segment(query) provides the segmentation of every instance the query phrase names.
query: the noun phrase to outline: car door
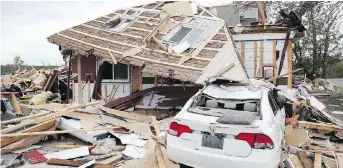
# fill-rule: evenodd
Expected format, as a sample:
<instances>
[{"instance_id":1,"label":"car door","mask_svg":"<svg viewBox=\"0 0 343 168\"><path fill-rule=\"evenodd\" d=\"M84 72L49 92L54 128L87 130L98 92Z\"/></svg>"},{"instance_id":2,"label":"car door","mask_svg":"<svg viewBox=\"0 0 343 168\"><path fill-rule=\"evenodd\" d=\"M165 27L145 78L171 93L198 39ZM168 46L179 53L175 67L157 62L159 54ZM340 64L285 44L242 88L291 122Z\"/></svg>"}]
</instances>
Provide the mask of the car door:
<instances>
[{"instance_id":1,"label":"car door","mask_svg":"<svg viewBox=\"0 0 343 168\"><path fill-rule=\"evenodd\" d=\"M277 139L277 144L278 150L281 150L282 148L282 142L284 138L284 114L283 114L281 109L278 106L276 102L276 100L272 91L269 91L268 94L268 100L270 104L270 106L273 112L274 116L274 121L273 123L275 127L274 127Z\"/></svg>"}]
</instances>

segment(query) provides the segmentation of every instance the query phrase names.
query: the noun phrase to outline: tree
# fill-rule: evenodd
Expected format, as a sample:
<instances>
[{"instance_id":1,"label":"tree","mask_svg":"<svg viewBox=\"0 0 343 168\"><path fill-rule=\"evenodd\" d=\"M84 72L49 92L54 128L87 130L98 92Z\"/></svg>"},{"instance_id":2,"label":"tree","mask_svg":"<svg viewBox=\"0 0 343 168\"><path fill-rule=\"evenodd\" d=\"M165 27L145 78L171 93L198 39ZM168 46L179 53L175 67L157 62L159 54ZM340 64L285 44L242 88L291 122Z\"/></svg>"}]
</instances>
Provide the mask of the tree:
<instances>
[{"instance_id":1,"label":"tree","mask_svg":"<svg viewBox=\"0 0 343 168\"><path fill-rule=\"evenodd\" d=\"M302 21L304 25L307 29L306 34L302 39L294 43L293 47L293 51L295 58L294 64L296 68L303 68L306 70L314 72L325 78L332 76L334 71L329 69L334 67L329 65L333 65L332 58L335 58L336 61L342 61L342 55L340 51L343 49L341 40L343 36L339 30L342 22L342 16L343 2L304 1L273 1L267 3L268 19L269 23L273 23L279 16L278 11L279 13L280 8L295 12Z\"/></svg>"},{"instance_id":2,"label":"tree","mask_svg":"<svg viewBox=\"0 0 343 168\"><path fill-rule=\"evenodd\" d=\"M14 57L13 61L13 65L12 72L17 71L15 70L21 69L21 67L24 63L24 62L19 55L18 55Z\"/></svg>"}]
</instances>

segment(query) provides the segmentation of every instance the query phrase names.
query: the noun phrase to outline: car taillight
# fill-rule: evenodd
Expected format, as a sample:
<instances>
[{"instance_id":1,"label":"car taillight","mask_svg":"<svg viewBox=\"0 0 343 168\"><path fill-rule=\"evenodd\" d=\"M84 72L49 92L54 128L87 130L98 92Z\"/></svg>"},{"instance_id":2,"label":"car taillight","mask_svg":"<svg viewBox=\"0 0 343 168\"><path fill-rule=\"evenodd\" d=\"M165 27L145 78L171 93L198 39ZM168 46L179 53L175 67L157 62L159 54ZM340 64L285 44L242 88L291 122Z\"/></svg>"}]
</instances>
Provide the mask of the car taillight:
<instances>
[{"instance_id":1,"label":"car taillight","mask_svg":"<svg viewBox=\"0 0 343 168\"><path fill-rule=\"evenodd\" d=\"M237 135L236 139L246 141L252 148L257 149L261 149L270 148L270 149L274 148L274 144L270 137L264 134L254 133L241 133Z\"/></svg>"},{"instance_id":2,"label":"car taillight","mask_svg":"<svg viewBox=\"0 0 343 168\"><path fill-rule=\"evenodd\" d=\"M179 124L176 122L171 122L170 125L168 132L170 134L174 136L178 136L178 137L182 135L182 133L192 133L192 131L189 127L185 125Z\"/></svg>"}]
</instances>

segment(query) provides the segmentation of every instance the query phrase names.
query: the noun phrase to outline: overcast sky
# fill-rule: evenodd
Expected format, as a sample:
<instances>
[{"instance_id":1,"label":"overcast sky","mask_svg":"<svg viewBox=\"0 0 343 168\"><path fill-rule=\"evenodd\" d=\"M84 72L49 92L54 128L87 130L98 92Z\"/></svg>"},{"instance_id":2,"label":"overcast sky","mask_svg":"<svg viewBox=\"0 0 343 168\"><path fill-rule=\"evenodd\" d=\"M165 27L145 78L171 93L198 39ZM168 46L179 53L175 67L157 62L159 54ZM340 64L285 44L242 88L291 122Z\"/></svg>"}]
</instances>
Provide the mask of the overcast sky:
<instances>
[{"instance_id":1,"label":"overcast sky","mask_svg":"<svg viewBox=\"0 0 343 168\"><path fill-rule=\"evenodd\" d=\"M52 44L47 41L47 37L53 34L101 16L109 13L117 9L131 7L137 5L144 4L153 1L145 0L117 0L113 1L20 1L9 1L5 2L1 1L1 64L5 64L12 63L15 55L20 55L27 65L40 65L43 63L53 65L59 65L63 64L63 61L57 45ZM196 1L204 5L213 4L212 0L200 0ZM222 4L224 0L216 0L215 4Z\"/></svg>"},{"instance_id":2,"label":"overcast sky","mask_svg":"<svg viewBox=\"0 0 343 168\"><path fill-rule=\"evenodd\" d=\"M27 65L40 65L43 63L53 65L59 65L63 63L63 61L57 45L52 44L47 41L47 37L60 31L107 14L119 8L124 8L150 1L144 0L137 1L129 0L129 1L119 0L114 1L97 2L91 1L65 1L59 2L55 1L33 1L21 2L17 1L1 2L1 64L12 63L15 55L20 55Z\"/></svg>"}]
</instances>

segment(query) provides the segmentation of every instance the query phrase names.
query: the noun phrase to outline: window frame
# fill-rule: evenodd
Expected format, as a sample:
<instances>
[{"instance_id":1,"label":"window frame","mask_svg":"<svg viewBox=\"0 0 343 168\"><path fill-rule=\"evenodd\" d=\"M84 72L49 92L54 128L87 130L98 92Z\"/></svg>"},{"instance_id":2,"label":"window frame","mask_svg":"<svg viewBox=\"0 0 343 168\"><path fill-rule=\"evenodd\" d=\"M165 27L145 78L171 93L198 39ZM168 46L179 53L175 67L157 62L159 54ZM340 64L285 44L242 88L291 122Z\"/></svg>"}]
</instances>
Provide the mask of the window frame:
<instances>
[{"instance_id":1,"label":"window frame","mask_svg":"<svg viewBox=\"0 0 343 168\"><path fill-rule=\"evenodd\" d=\"M116 64L112 64L112 79L102 79L101 82L104 83L130 83L131 81L131 66L125 64L123 64L127 66L128 70L127 73L128 73L127 77L128 75L127 79L114 79L115 74L114 71L114 65ZM98 63L97 70L97 72L100 65Z\"/></svg>"},{"instance_id":2,"label":"window frame","mask_svg":"<svg viewBox=\"0 0 343 168\"><path fill-rule=\"evenodd\" d=\"M180 44L184 42L185 40L191 33L194 29L202 30L204 32L191 44L190 45L192 46L204 35L207 30L205 28L195 27L197 26L192 26L181 24L179 26L171 31L164 37L162 41L175 44ZM182 29L182 27L189 28L192 30L188 32L187 35L184 36L180 42L177 42L171 41L171 37L172 39L176 34L178 31Z\"/></svg>"}]
</instances>

